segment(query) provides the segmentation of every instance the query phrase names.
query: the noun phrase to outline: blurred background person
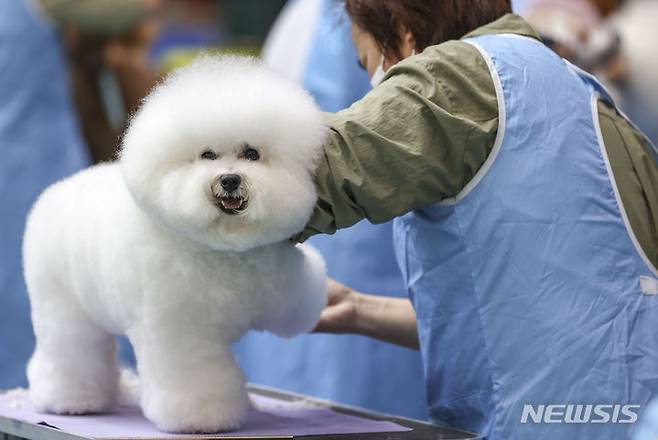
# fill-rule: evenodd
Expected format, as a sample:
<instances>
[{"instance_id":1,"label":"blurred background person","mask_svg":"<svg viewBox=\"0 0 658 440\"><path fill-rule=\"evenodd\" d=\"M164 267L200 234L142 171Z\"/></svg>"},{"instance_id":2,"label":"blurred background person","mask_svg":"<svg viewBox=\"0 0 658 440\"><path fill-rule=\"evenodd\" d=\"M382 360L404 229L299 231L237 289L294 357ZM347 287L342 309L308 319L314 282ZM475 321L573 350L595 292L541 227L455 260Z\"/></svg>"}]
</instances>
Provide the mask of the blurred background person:
<instances>
[{"instance_id":1,"label":"blurred background person","mask_svg":"<svg viewBox=\"0 0 658 440\"><path fill-rule=\"evenodd\" d=\"M140 101L159 78L157 71L150 65L149 52L159 32L159 24L154 14L160 4L157 0L120 0L116 2L105 0L40 0L47 14L53 17L61 32L67 53L67 59L73 90L73 96L84 139L95 163L114 159L120 136L124 129L129 114L136 110Z\"/></svg>"},{"instance_id":2,"label":"blurred background person","mask_svg":"<svg viewBox=\"0 0 658 440\"><path fill-rule=\"evenodd\" d=\"M620 88L624 73L621 67L621 46L619 32L607 21L607 16L617 5L616 1L570 0L525 0L521 13L540 34L545 44L552 48L557 54L596 76L604 83L615 98L620 99Z\"/></svg>"},{"instance_id":3,"label":"blurred background person","mask_svg":"<svg viewBox=\"0 0 658 440\"><path fill-rule=\"evenodd\" d=\"M33 349L34 340L30 321L29 306L21 269L21 243L26 215L38 195L46 186L90 164L92 156L103 158L111 156L111 145L115 144L116 133L106 134L109 140L106 150L88 151L76 109L86 116L87 89L82 87L76 95L79 107L74 103L71 81L79 84L76 70L91 66L95 69L102 64L115 69L117 81L123 85L124 97L137 102L139 94L143 94L153 79L153 75L139 76L133 67L146 65L141 59L145 53L141 24L147 15L150 7L148 2L139 0L0 0L0 155L0 199L2 203L0 215L0 389L26 385L25 365ZM89 121L96 125L99 120L95 117Z\"/></svg>"},{"instance_id":4,"label":"blurred background person","mask_svg":"<svg viewBox=\"0 0 658 440\"><path fill-rule=\"evenodd\" d=\"M163 5L161 33L151 52L151 56L161 72L166 72L186 64L201 52L213 54L233 54L259 56L264 41L271 26L286 0L166 0Z\"/></svg>"},{"instance_id":5,"label":"blurred background person","mask_svg":"<svg viewBox=\"0 0 658 440\"><path fill-rule=\"evenodd\" d=\"M655 25L658 14L658 2L651 0L518 0L514 3L516 12L520 13L542 35L543 41L561 56L594 75L605 84L619 106L656 145L658 141L658 67L658 52L655 48L655 43L658 39L658 29Z\"/></svg>"},{"instance_id":6,"label":"blurred background person","mask_svg":"<svg viewBox=\"0 0 658 440\"><path fill-rule=\"evenodd\" d=\"M658 50L655 45L658 40L658 2L654 0L626 0L618 12L611 17L611 23L619 33L621 42L621 49L624 59L625 77L622 106L629 116L653 141L654 145L658 144Z\"/></svg>"},{"instance_id":7,"label":"blurred background person","mask_svg":"<svg viewBox=\"0 0 658 440\"><path fill-rule=\"evenodd\" d=\"M249 381L320 397L384 412L427 420L427 413L422 365L419 352L354 335L333 336L329 335L300 336L291 340L283 340L269 334L252 332L236 345L235 351ZM265 63L300 84L310 92L323 110L333 112L348 107L371 89L367 73L357 65L357 56L351 40L350 25L341 2L334 0L296 0L289 3L274 26L264 47L263 56ZM329 276L349 285L357 285L365 291L381 293L391 296L403 296L405 291L393 251L391 223L375 225L363 221L332 236L317 236L309 241L326 259Z\"/></svg>"}]
</instances>

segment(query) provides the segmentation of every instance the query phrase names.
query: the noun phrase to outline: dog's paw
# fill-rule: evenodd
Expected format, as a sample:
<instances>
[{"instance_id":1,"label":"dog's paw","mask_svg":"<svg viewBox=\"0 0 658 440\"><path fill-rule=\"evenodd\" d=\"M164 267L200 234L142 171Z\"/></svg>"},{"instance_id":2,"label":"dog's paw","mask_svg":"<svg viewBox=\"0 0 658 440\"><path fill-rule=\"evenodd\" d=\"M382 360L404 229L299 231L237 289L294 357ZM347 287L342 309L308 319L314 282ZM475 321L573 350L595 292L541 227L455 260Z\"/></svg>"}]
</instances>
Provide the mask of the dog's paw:
<instances>
[{"instance_id":1,"label":"dog's paw","mask_svg":"<svg viewBox=\"0 0 658 440\"><path fill-rule=\"evenodd\" d=\"M108 412L116 405L118 394L118 387L117 378L111 370L104 372L106 374L95 374L89 371L73 371L62 367L55 362L48 361L39 356L34 356L31 360L28 367L29 390L30 398L36 410L42 412L59 414L76 415Z\"/></svg>"},{"instance_id":2,"label":"dog's paw","mask_svg":"<svg viewBox=\"0 0 658 440\"><path fill-rule=\"evenodd\" d=\"M159 392L142 402L142 408L146 417L155 424L158 429L164 432L194 434L192 433L205 434L232 431L241 427L246 420L249 404L246 391L243 387L242 390L230 393L222 392L209 392L202 395L183 395L179 393L173 393Z\"/></svg>"},{"instance_id":3,"label":"dog's paw","mask_svg":"<svg viewBox=\"0 0 658 440\"><path fill-rule=\"evenodd\" d=\"M36 410L40 412L67 415L73 415L92 414L109 412L116 405L116 395L108 395L105 393L101 393L96 389L92 389L79 387L74 384L51 384L47 387L36 385L31 385L29 392L31 400Z\"/></svg>"}]
</instances>

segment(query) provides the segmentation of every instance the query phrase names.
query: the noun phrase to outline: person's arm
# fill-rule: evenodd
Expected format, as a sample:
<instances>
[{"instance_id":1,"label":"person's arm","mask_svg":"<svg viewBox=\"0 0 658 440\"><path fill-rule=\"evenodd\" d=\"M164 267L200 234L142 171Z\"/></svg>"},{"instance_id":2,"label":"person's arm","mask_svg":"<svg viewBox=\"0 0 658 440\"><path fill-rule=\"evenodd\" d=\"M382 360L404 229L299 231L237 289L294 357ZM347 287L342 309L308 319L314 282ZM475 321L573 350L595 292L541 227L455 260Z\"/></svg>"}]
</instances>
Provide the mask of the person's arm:
<instances>
[{"instance_id":1,"label":"person's arm","mask_svg":"<svg viewBox=\"0 0 658 440\"><path fill-rule=\"evenodd\" d=\"M157 33L157 21L156 16L161 0L37 0L46 16L62 32L68 53L77 109L81 119L83 132L95 163L114 159L119 131L114 127L104 105L100 85L101 78L108 68L117 80L126 115L134 111L141 100L158 79L156 73L147 63L147 53Z\"/></svg>"},{"instance_id":2,"label":"person's arm","mask_svg":"<svg viewBox=\"0 0 658 440\"><path fill-rule=\"evenodd\" d=\"M390 70L385 81L350 108L335 114L326 114L329 134L316 174L316 183L319 199L314 213L304 232L297 239L301 241L316 233L332 233L339 229L348 227L365 218L374 223L382 223L407 212L457 195L484 163L494 143L498 124L498 110L495 90L488 67L477 50L466 42L454 41L427 49L422 54L403 61Z\"/></svg>"},{"instance_id":3,"label":"person's arm","mask_svg":"<svg viewBox=\"0 0 658 440\"><path fill-rule=\"evenodd\" d=\"M119 38L111 39L106 45L104 52L104 62L111 69L117 80L126 112L128 114L135 113L141 101L155 84L159 78L158 73L148 64L148 53L159 32L159 25L155 19L145 19L136 26L129 32Z\"/></svg>"},{"instance_id":4,"label":"person's arm","mask_svg":"<svg viewBox=\"0 0 658 440\"><path fill-rule=\"evenodd\" d=\"M319 322L313 332L332 333L352 333L370 337L409 348L418 349L419 345L415 312L409 300L405 298L397 298L366 294L355 291L329 278L327 287L328 297L328 305L323 311Z\"/></svg>"},{"instance_id":5,"label":"person's arm","mask_svg":"<svg viewBox=\"0 0 658 440\"><path fill-rule=\"evenodd\" d=\"M599 101L598 106L601 132L624 209L634 233L641 247L649 260L654 266L658 267L658 150L654 151L647 137L634 126L617 110L604 101Z\"/></svg>"}]
</instances>

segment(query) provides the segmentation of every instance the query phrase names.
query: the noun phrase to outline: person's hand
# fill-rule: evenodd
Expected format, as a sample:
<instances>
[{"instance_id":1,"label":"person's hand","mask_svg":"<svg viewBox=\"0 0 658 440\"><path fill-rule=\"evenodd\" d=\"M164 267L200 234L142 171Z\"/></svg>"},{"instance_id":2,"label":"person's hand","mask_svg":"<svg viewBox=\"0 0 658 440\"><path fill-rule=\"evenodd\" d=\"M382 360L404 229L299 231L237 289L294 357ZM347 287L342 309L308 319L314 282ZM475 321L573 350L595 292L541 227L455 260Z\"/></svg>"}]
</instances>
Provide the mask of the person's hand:
<instances>
[{"instance_id":1,"label":"person's hand","mask_svg":"<svg viewBox=\"0 0 658 440\"><path fill-rule=\"evenodd\" d=\"M327 277L327 291L328 303L322 313L314 332L329 333L351 333L371 337L417 350L419 346L415 312L408 298L373 295L358 292Z\"/></svg>"},{"instance_id":2,"label":"person's hand","mask_svg":"<svg viewBox=\"0 0 658 440\"><path fill-rule=\"evenodd\" d=\"M359 294L345 285L341 284L330 278L327 278L327 291L328 303L323 311L319 322L313 331L325 333L351 333L355 332L358 313Z\"/></svg>"}]
</instances>

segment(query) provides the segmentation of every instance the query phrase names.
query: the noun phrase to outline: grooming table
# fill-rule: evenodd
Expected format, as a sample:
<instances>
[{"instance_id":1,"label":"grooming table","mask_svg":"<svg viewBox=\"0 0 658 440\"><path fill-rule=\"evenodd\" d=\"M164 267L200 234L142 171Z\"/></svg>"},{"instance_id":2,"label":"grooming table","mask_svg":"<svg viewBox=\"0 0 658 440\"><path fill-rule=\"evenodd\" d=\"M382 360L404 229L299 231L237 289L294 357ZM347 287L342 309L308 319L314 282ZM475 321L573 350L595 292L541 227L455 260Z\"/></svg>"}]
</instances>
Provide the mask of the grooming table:
<instances>
[{"instance_id":1,"label":"grooming table","mask_svg":"<svg viewBox=\"0 0 658 440\"><path fill-rule=\"evenodd\" d=\"M158 431L142 415L137 406L121 406L112 414L77 416L61 416L36 413L32 408L25 391L17 390L0 395L0 440L137 440L260 439L341 440L352 439L375 440L473 440L481 438L477 435L431 425L419 421L380 414L291 393L250 384L249 389L252 404L246 424L241 430L222 434L204 435L176 435Z\"/></svg>"}]
</instances>

